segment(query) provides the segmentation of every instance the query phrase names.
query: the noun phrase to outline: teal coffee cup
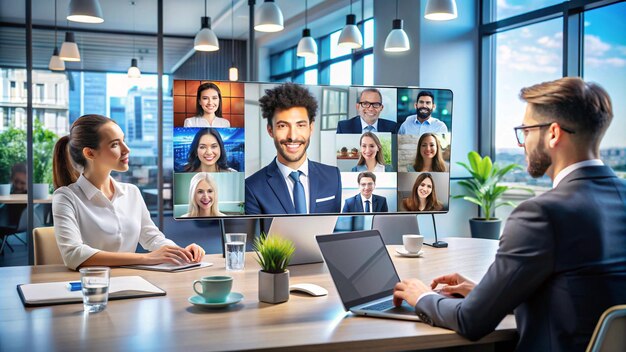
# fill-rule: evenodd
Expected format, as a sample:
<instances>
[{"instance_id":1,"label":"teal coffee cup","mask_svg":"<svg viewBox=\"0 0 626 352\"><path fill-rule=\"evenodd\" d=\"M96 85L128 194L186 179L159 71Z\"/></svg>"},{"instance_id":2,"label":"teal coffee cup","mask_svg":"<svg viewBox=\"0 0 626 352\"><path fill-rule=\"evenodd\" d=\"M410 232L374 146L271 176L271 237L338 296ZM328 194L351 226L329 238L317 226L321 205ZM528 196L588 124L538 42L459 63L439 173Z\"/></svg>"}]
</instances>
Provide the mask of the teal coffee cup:
<instances>
[{"instance_id":1,"label":"teal coffee cup","mask_svg":"<svg viewBox=\"0 0 626 352\"><path fill-rule=\"evenodd\" d=\"M226 301L227 298L231 291L233 279L231 276L208 276L194 281L193 286L194 291L205 299L209 303L218 303ZM201 286L201 291L197 289L199 283Z\"/></svg>"}]
</instances>

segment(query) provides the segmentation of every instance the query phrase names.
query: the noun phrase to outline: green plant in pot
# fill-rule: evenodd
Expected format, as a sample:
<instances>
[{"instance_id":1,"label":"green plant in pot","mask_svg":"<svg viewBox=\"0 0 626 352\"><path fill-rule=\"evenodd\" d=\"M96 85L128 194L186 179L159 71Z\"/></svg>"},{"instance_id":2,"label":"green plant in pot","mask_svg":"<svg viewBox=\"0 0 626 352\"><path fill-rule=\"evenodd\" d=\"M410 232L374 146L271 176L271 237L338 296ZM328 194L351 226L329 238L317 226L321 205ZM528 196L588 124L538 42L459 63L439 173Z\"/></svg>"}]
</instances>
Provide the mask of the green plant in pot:
<instances>
[{"instance_id":1,"label":"green plant in pot","mask_svg":"<svg viewBox=\"0 0 626 352\"><path fill-rule=\"evenodd\" d=\"M494 217L495 210L499 207L504 206L515 206L514 202L502 200L503 193L511 189L518 189L534 193L530 189L518 187L513 187L499 184L502 178L511 171L522 168L522 166L515 164L509 164L499 167L493 164L489 156L481 157L475 150L468 153L468 164L461 162L456 162L471 174L472 178L468 180L462 180L458 182L466 191L464 195L457 195L453 198L460 198L475 204L479 206L483 217L470 219L470 226L472 237L498 239L502 220Z\"/></svg>"},{"instance_id":2,"label":"green plant in pot","mask_svg":"<svg viewBox=\"0 0 626 352\"><path fill-rule=\"evenodd\" d=\"M0 134L0 145L2 146L0 149L0 195L9 195L11 188L11 169L15 164L26 161L26 133L24 130L13 128L9 128Z\"/></svg>"},{"instance_id":3,"label":"green plant in pot","mask_svg":"<svg viewBox=\"0 0 626 352\"><path fill-rule=\"evenodd\" d=\"M269 236L263 232L259 237L255 238L253 246L257 256L256 260L261 267L259 274L259 286L258 293L259 301L269 303L280 303L289 300L289 272L287 268L295 250L293 242L276 235Z\"/></svg>"}]
</instances>

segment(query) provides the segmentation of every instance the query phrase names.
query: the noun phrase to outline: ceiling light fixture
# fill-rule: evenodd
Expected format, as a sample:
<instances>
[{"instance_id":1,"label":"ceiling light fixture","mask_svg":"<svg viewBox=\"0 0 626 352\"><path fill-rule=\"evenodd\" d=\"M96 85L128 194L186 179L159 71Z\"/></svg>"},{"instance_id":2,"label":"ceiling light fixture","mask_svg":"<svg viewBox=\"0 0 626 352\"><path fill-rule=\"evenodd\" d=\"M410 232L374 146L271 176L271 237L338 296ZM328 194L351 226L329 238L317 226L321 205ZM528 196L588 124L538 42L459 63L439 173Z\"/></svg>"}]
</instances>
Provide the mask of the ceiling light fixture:
<instances>
[{"instance_id":1,"label":"ceiling light fixture","mask_svg":"<svg viewBox=\"0 0 626 352\"><path fill-rule=\"evenodd\" d=\"M59 54L60 59L64 61L68 61L77 62L81 60L79 49L75 41L75 37L74 32L67 31L65 35L65 40L62 44Z\"/></svg>"},{"instance_id":2,"label":"ceiling light fixture","mask_svg":"<svg viewBox=\"0 0 626 352\"><path fill-rule=\"evenodd\" d=\"M450 20L454 19L458 17L457 12L457 8L455 0L428 0L426 7L424 16L426 19L440 21Z\"/></svg>"},{"instance_id":3,"label":"ceiling light fixture","mask_svg":"<svg viewBox=\"0 0 626 352\"><path fill-rule=\"evenodd\" d=\"M59 58L59 53L57 45L57 1L55 0L54 7L55 5L55 28L54 49L53 54L50 59L49 64L49 69L55 71L61 71L65 70L65 66L64 61Z\"/></svg>"},{"instance_id":4,"label":"ceiling light fixture","mask_svg":"<svg viewBox=\"0 0 626 352\"><path fill-rule=\"evenodd\" d=\"M231 36L232 40L231 49L231 66L229 69L229 80L232 81L237 81L238 79L238 69L235 65L235 49L234 26L234 0L231 0Z\"/></svg>"},{"instance_id":5,"label":"ceiling light fixture","mask_svg":"<svg viewBox=\"0 0 626 352\"><path fill-rule=\"evenodd\" d=\"M317 57L317 45L315 39L311 37L310 29L307 28L308 24L308 0L305 0L305 27L303 31L302 37L298 43L296 55L302 57Z\"/></svg>"},{"instance_id":6,"label":"ceiling light fixture","mask_svg":"<svg viewBox=\"0 0 626 352\"><path fill-rule=\"evenodd\" d=\"M131 60L131 65L128 70L127 72L128 78L133 78L131 79L140 78L141 76L141 72L139 68L138 69L137 59L133 57ZM133 8L133 49L132 56L134 56L135 52L135 10L136 2L131 0L130 4Z\"/></svg>"},{"instance_id":7,"label":"ceiling light fixture","mask_svg":"<svg viewBox=\"0 0 626 352\"><path fill-rule=\"evenodd\" d=\"M257 10L255 15L256 21L254 28L256 31L265 32L276 32L284 30L284 23L282 11L280 9L274 2L274 0L266 0Z\"/></svg>"},{"instance_id":8,"label":"ceiling light fixture","mask_svg":"<svg viewBox=\"0 0 626 352\"><path fill-rule=\"evenodd\" d=\"M356 24L356 16L352 12L352 0L348 0L350 1L350 13L346 17L346 24L341 33L338 40L338 46L343 48L356 49L361 48L363 44L362 34Z\"/></svg>"},{"instance_id":9,"label":"ceiling light fixture","mask_svg":"<svg viewBox=\"0 0 626 352\"><path fill-rule=\"evenodd\" d=\"M216 35L211 29L211 18L207 16L207 0L205 0L205 7L204 15L201 19L201 29L196 35L194 39L194 49L197 51L215 51L219 50L219 43L218 39Z\"/></svg>"},{"instance_id":10,"label":"ceiling light fixture","mask_svg":"<svg viewBox=\"0 0 626 352\"><path fill-rule=\"evenodd\" d=\"M401 52L410 50L410 43L408 37L406 33L403 29L403 20L398 18L398 0L396 0L396 17L392 23L392 30L388 35L385 42L384 50L388 52Z\"/></svg>"},{"instance_id":11,"label":"ceiling light fixture","mask_svg":"<svg viewBox=\"0 0 626 352\"><path fill-rule=\"evenodd\" d=\"M102 11L98 0L71 0L69 6L69 14L66 18L70 21L86 23L100 23L104 22Z\"/></svg>"}]
</instances>

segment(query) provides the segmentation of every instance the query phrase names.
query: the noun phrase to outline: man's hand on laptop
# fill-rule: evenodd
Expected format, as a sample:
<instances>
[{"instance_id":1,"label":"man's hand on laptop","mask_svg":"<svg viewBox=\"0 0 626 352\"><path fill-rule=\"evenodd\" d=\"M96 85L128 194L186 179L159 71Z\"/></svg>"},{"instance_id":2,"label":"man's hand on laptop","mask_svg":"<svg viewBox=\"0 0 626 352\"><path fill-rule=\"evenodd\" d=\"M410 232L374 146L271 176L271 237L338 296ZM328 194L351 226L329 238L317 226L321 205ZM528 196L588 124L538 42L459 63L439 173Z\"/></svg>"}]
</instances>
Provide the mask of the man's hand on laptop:
<instances>
[{"instance_id":1,"label":"man's hand on laptop","mask_svg":"<svg viewBox=\"0 0 626 352\"><path fill-rule=\"evenodd\" d=\"M433 280L430 285L432 289L441 294L456 297L461 296L466 297L476 284L472 281L457 273L441 276L434 279ZM440 284L445 285L438 289L434 289Z\"/></svg>"},{"instance_id":2,"label":"man's hand on laptop","mask_svg":"<svg viewBox=\"0 0 626 352\"><path fill-rule=\"evenodd\" d=\"M417 302L419 297L423 294L429 292L433 292L430 288L418 279L405 279L395 285L393 297L394 305L398 307L401 305L403 300L409 304L414 307Z\"/></svg>"}]
</instances>

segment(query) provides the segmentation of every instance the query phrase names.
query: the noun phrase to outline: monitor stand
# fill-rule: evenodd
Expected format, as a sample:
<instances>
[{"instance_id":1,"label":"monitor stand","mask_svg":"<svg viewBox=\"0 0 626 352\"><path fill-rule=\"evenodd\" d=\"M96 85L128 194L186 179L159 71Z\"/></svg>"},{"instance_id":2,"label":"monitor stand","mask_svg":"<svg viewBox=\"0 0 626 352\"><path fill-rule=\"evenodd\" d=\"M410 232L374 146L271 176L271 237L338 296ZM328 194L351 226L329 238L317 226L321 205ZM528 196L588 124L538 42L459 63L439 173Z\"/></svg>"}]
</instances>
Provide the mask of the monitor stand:
<instances>
[{"instance_id":1,"label":"monitor stand","mask_svg":"<svg viewBox=\"0 0 626 352\"><path fill-rule=\"evenodd\" d=\"M448 247L448 243L444 241L439 241L437 237L437 233L436 224L434 216L434 214L431 214L433 222L434 233L435 237L435 241L432 243L426 243L425 241L424 245L427 245L436 248L446 248Z\"/></svg>"}]
</instances>

